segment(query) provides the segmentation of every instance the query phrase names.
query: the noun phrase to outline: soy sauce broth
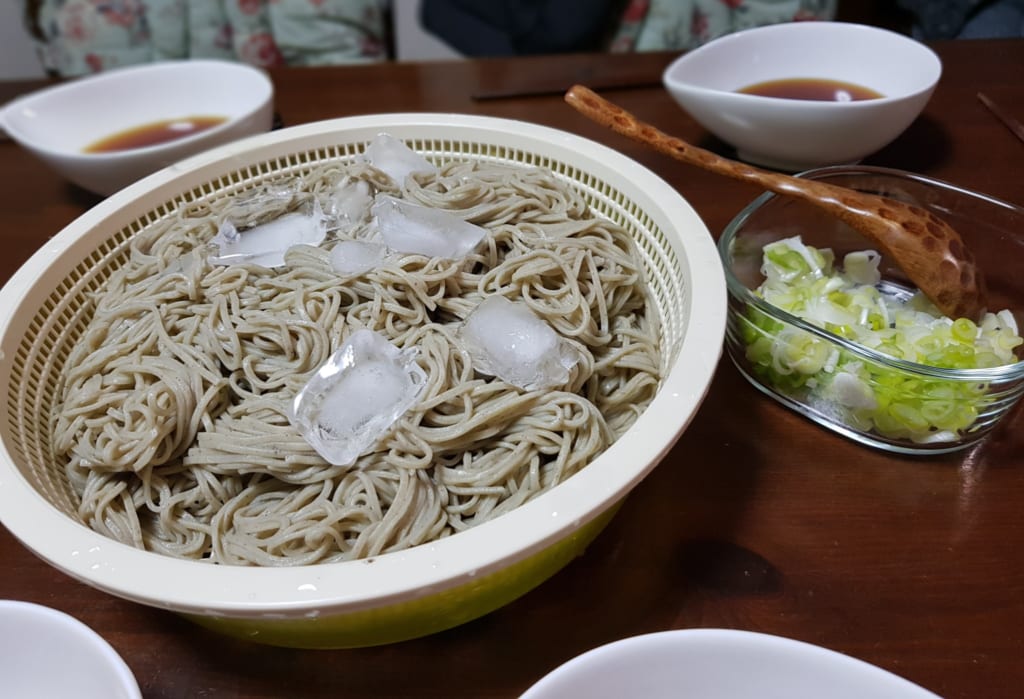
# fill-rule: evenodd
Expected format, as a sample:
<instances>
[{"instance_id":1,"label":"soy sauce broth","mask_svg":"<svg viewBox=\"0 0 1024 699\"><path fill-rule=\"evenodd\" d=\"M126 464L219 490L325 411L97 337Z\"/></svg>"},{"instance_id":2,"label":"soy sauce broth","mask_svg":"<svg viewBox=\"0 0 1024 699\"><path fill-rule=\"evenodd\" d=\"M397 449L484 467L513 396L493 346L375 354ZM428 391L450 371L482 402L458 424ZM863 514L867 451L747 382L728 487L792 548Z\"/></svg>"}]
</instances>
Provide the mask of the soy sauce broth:
<instances>
[{"instance_id":1,"label":"soy sauce broth","mask_svg":"<svg viewBox=\"0 0 1024 699\"><path fill-rule=\"evenodd\" d=\"M104 153L128 150L161 144L189 136L214 127L227 121L227 117L221 116L199 115L158 121L145 124L112 134L88 145L83 150L88 153Z\"/></svg>"},{"instance_id":2,"label":"soy sauce broth","mask_svg":"<svg viewBox=\"0 0 1024 699\"><path fill-rule=\"evenodd\" d=\"M868 87L836 80L813 78L790 78L757 83L738 89L739 93L770 97L803 100L847 102L882 98L884 95Z\"/></svg>"}]
</instances>

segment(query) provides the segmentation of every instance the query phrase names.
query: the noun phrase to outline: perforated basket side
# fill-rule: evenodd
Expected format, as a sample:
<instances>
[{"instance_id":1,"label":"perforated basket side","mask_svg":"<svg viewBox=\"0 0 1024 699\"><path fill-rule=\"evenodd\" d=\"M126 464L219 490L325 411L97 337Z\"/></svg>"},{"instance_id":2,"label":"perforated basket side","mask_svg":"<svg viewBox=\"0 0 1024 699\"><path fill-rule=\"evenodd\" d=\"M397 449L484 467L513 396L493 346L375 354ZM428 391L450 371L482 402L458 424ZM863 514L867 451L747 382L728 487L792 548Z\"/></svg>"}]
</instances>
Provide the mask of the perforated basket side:
<instances>
[{"instance_id":1,"label":"perforated basket side","mask_svg":"<svg viewBox=\"0 0 1024 699\"><path fill-rule=\"evenodd\" d=\"M123 229L107 240L73 268L42 303L31 320L19 346L11 358L9 389L7 399L7 419L14 438L11 444L21 471L44 497L59 510L73 517L76 508L66 476L54 459L50 417L55 396L59 394L60 377L71 348L85 330L92 309L91 297L105 282L112 270L125 260L128 242L135 231Z\"/></svg>"},{"instance_id":2,"label":"perforated basket side","mask_svg":"<svg viewBox=\"0 0 1024 699\"><path fill-rule=\"evenodd\" d=\"M21 472L41 495L60 511L77 520L77 503L63 468L54 455L51 436L54 401L61 391L60 378L71 350L83 335L92 311L92 297L126 260L131 238L171 216L183 207L207 204L276 178L301 175L326 162L349 162L365 149L366 140L328 145L245 164L199 184L177 196L153 207L125 226L104 236L99 244L65 275L36 309L11 360L9 389L6 404L11 446ZM437 164L457 160L475 160L491 163L545 168L578 190L595 212L627 230L635 239L656 311L661 322L663 371L674 362L685 332L686 287L678 258L668 238L639 204L613 185L575 166L533 150L475 141L405 138L406 144Z\"/></svg>"}]
</instances>

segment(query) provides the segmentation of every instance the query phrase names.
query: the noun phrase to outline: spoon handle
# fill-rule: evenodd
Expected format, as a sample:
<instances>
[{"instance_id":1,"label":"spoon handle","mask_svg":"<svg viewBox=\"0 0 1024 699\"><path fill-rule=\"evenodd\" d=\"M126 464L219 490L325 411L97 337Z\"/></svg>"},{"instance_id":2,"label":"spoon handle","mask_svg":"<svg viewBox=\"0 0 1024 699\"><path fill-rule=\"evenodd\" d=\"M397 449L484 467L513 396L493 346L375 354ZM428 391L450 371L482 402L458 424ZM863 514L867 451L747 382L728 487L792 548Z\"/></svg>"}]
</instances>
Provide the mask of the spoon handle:
<instances>
[{"instance_id":1,"label":"spoon handle","mask_svg":"<svg viewBox=\"0 0 1024 699\"><path fill-rule=\"evenodd\" d=\"M646 123L582 85L574 85L565 95L565 101L585 116L629 138L645 144L666 155L717 174L758 185L777 194L802 200L824 210L861 233L885 254L896 260L907 276L947 316L977 319L985 307L985 289L984 280L971 254L956 231L930 212L910 204L819 181L772 172L722 157L669 135Z\"/></svg>"},{"instance_id":2,"label":"spoon handle","mask_svg":"<svg viewBox=\"0 0 1024 699\"><path fill-rule=\"evenodd\" d=\"M617 105L604 99L587 87L575 85L565 95L566 101L578 111L594 121L613 130L622 135L650 146L662 153L681 161L730 178L757 185L769 191L795 198L807 200L821 206L840 219L848 220L857 214L856 206L852 212L843 196L849 192L828 184L806 179L794 184L791 177L774 173L723 157L665 133L653 126L640 121L634 116Z\"/></svg>"}]
</instances>

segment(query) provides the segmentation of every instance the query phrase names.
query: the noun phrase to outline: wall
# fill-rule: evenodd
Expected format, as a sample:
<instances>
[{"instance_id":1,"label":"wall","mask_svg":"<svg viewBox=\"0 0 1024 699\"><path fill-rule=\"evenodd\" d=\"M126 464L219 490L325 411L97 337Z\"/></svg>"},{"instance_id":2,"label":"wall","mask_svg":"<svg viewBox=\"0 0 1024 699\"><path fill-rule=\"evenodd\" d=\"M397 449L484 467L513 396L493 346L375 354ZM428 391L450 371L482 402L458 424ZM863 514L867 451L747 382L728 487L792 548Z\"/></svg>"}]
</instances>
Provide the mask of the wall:
<instances>
[{"instance_id":1,"label":"wall","mask_svg":"<svg viewBox=\"0 0 1024 699\"><path fill-rule=\"evenodd\" d=\"M44 74L37 59L32 42L22 22L20 11L20 4L11 0L0 0L0 80L24 79L42 77Z\"/></svg>"},{"instance_id":2,"label":"wall","mask_svg":"<svg viewBox=\"0 0 1024 699\"><path fill-rule=\"evenodd\" d=\"M460 54L422 28L418 18L420 0L392 0L394 30L397 60L442 60L460 58Z\"/></svg>"}]
</instances>

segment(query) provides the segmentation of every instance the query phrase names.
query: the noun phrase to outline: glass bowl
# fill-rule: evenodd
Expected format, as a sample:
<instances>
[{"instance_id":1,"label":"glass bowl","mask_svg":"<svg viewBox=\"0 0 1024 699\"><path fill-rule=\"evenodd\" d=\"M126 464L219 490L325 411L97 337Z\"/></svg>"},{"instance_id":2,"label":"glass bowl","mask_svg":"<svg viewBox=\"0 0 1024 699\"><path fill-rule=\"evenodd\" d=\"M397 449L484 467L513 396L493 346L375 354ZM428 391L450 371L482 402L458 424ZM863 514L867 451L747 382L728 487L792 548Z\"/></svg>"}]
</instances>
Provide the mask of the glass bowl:
<instances>
[{"instance_id":1,"label":"glass bowl","mask_svg":"<svg viewBox=\"0 0 1024 699\"><path fill-rule=\"evenodd\" d=\"M797 235L805 246L831 251L837 270L848 253L873 249L871 242L827 213L793 198L762 194L733 219L718 240L727 281L729 299L726 350L742 374L761 391L822 426L865 445L903 454L947 453L973 445L995 428L1024 393L1024 351L1017 336L1024 327L1024 278L1008 260L1018 260L1024 252L1024 208L927 177L891 169L863 166L835 166L806 171L802 176L914 203L946 219L960 234L987 279L989 310L996 315L975 325L947 320L933 333L903 329L896 313L873 319L878 337L914 337L915 348L925 346L941 333L964 340L963 360L920 363L920 355L906 354L914 360L898 358L897 342L863 340L840 321L829 322L819 314L813 323L766 301L758 289L767 280L762 264L765 246ZM910 298L916 290L893 261L882 255L878 261L878 280L872 285L888 297ZM986 368L975 368L973 337L982 328L994 333L1004 358L997 363L989 353ZM841 304L845 296L828 300Z\"/></svg>"}]
</instances>

